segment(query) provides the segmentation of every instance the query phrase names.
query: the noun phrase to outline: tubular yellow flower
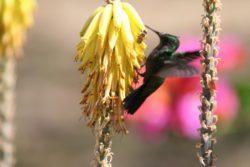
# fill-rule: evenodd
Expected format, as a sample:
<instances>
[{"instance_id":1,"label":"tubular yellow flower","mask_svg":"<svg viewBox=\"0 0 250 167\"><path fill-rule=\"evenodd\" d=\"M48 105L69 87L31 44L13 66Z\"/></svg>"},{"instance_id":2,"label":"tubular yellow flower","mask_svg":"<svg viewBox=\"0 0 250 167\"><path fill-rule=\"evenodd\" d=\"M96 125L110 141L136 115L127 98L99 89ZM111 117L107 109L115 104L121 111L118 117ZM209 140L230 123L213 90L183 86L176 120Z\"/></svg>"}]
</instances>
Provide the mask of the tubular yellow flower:
<instances>
[{"instance_id":1,"label":"tubular yellow flower","mask_svg":"<svg viewBox=\"0 0 250 167\"><path fill-rule=\"evenodd\" d=\"M129 93L132 83L136 77L135 69L140 67L144 59L144 52L146 48L146 45L143 41L146 34L146 31L141 19L133 7L127 3L124 3L119 0L107 0L107 5L97 8L87 21L80 34L81 40L77 47L76 61L80 62L80 66L79 70L83 72L87 78L84 82L84 86L82 90L83 96L81 103L84 114L90 127L94 129L96 139L95 152L95 157L92 166L97 167L101 166L106 167L112 167L111 163L113 154L111 150L113 131L127 133L126 127L124 121L123 101L127 94Z\"/></svg>"},{"instance_id":2,"label":"tubular yellow flower","mask_svg":"<svg viewBox=\"0 0 250 167\"><path fill-rule=\"evenodd\" d=\"M20 55L18 54L20 53L22 46L23 42L25 38L25 34L26 30L30 27L33 22L33 10L35 6L35 1L33 0L0 0L0 56Z\"/></svg>"},{"instance_id":3,"label":"tubular yellow flower","mask_svg":"<svg viewBox=\"0 0 250 167\"><path fill-rule=\"evenodd\" d=\"M102 117L105 109L109 108L109 113L111 116L112 126L119 132L126 132L126 129L124 125L124 113L122 105L125 96L129 93L132 83L136 76L135 69L140 67L144 60L144 50L146 49L146 45L143 41L146 34L146 29L140 17L134 8L130 4L122 2L119 0L115 0L109 1L107 5L98 8L94 13L87 21L86 24L81 32L81 40L77 47L77 51L76 60L81 63L80 70L84 72L87 78L84 83L84 87L82 91L83 97L81 103L83 106L83 112L87 119L89 126L94 127L98 121L99 118Z\"/></svg>"}]
</instances>

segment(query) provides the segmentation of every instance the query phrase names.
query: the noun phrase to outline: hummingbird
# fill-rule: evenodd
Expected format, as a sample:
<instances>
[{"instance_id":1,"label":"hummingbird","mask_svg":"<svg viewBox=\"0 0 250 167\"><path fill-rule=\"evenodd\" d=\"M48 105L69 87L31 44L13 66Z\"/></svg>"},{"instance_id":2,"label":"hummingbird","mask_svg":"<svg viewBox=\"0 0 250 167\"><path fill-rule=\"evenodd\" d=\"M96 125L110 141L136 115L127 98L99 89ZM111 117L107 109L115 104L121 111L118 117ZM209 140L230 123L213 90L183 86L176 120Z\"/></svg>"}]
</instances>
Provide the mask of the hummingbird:
<instances>
[{"instance_id":1,"label":"hummingbird","mask_svg":"<svg viewBox=\"0 0 250 167\"><path fill-rule=\"evenodd\" d=\"M180 42L178 37L174 35L159 32L148 26L145 27L156 33L160 40L159 44L153 50L146 59L145 66L145 72L141 74L142 73L136 72L143 77L143 84L138 88L132 91L124 100L124 109L127 110L127 113L133 115L140 107L149 96L153 93L162 85L166 78L173 77L191 77L197 75L199 72L199 70L189 63L200 57L200 51L193 51L189 52L177 53L176 52L180 45Z\"/></svg>"}]
</instances>

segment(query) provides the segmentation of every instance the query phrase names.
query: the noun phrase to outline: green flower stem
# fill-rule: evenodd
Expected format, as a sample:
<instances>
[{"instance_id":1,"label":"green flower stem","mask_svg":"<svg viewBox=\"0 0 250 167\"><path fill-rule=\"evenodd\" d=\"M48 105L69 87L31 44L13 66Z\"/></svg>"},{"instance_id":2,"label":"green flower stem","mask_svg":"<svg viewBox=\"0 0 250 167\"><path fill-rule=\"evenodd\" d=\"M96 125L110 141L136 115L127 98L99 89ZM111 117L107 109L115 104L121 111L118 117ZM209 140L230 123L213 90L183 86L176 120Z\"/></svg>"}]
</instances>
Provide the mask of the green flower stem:
<instances>
[{"instance_id":1,"label":"green flower stem","mask_svg":"<svg viewBox=\"0 0 250 167\"><path fill-rule=\"evenodd\" d=\"M15 106L14 102L15 96L15 85L16 81L15 72L15 62L14 58L9 57L9 58L5 57L1 57L3 58L0 58L0 166L3 167L13 167L15 163L14 152L14 148L13 144L14 136L13 119L15 110Z\"/></svg>"},{"instance_id":2,"label":"green flower stem","mask_svg":"<svg viewBox=\"0 0 250 167\"><path fill-rule=\"evenodd\" d=\"M218 60L216 57L218 54L218 47L217 49L218 42L218 38L220 30L220 21L219 17L217 13L220 8L221 8L221 4L220 0L203 0L203 4L205 12L202 21L203 32L204 34L202 42L203 49L202 52L203 58L201 62L203 69L201 80L202 87L201 102L202 104L200 108L201 113L200 117L201 127L200 132L201 142L197 145L200 150L198 154L199 160L203 167L210 167L214 166L215 155L214 154L213 148L216 141L214 137L214 132L216 131L216 127L217 117L213 114L216 107L217 102L216 101L216 81L218 80L217 73L217 66Z\"/></svg>"}]
</instances>

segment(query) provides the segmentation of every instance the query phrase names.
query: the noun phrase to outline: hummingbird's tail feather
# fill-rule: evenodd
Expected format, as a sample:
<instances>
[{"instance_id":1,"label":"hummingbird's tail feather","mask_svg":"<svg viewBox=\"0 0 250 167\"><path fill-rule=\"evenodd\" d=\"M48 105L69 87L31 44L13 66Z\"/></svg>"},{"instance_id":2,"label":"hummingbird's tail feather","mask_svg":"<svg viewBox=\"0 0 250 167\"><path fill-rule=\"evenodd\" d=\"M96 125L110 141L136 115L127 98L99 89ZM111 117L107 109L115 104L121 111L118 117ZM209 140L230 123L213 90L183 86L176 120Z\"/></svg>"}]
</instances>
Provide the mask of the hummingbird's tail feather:
<instances>
[{"instance_id":1,"label":"hummingbird's tail feather","mask_svg":"<svg viewBox=\"0 0 250 167\"><path fill-rule=\"evenodd\" d=\"M124 103L124 107L127 111L128 113L132 115L137 111L147 98L159 88L164 81L165 80L161 78L156 76L152 76L151 78L140 87L137 89L133 91L125 98Z\"/></svg>"},{"instance_id":2,"label":"hummingbird's tail feather","mask_svg":"<svg viewBox=\"0 0 250 167\"><path fill-rule=\"evenodd\" d=\"M146 84L143 84L143 85L131 92L124 100L124 109L126 109L129 114L134 114L136 111L141 105L144 101L138 99L142 99L140 97L142 94L146 86Z\"/></svg>"}]
</instances>

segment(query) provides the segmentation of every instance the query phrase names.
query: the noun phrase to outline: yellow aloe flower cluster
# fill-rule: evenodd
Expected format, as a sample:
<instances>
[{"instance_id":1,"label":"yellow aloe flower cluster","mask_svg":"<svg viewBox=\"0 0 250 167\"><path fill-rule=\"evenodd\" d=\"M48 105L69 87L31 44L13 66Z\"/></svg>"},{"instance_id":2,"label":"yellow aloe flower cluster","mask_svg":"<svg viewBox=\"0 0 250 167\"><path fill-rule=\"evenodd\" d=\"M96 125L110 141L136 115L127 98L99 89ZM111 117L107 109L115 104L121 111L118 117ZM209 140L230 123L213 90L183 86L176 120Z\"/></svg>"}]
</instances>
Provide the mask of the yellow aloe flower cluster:
<instances>
[{"instance_id":1,"label":"yellow aloe flower cluster","mask_svg":"<svg viewBox=\"0 0 250 167\"><path fill-rule=\"evenodd\" d=\"M146 45L143 41L146 34L146 29L140 17L134 8L128 3L117 0L109 0L106 5L99 7L87 21L80 34L81 36L81 40L77 47L77 53L76 60L81 63L80 70L85 73L87 78L84 85L82 102L84 114L88 118L90 126L94 126L97 120L101 115L105 107L110 106L112 114L112 120L117 127L120 127L124 118L124 112L122 108L122 104L124 99L129 92L131 88L132 83L136 77L135 69L139 69L144 59L144 52L146 48Z\"/></svg>"},{"instance_id":2,"label":"yellow aloe flower cluster","mask_svg":"<svg viewBox=\"0 0 250 167\"><path fill-rule=\"evenodd\" d=\"M25 39L25 33L27 29L28 28L32 25L33 21L33 11L35 7L35 1L33 0L0 0L0 56L14 55L18 55L20 53L24 39Z\"/></svg>"}]
</instances>

